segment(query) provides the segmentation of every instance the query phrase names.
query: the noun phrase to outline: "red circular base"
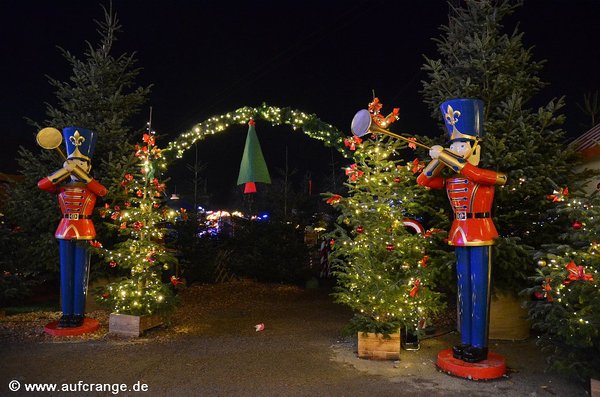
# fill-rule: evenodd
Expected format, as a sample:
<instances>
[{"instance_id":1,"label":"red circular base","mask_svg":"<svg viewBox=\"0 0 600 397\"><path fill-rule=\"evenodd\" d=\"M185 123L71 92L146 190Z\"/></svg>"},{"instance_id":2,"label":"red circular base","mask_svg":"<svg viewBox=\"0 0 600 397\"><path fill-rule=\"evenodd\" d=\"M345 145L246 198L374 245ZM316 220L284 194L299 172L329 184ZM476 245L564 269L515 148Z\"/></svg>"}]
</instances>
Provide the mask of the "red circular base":
<instances>
[{"instance_id":1,"label":"red circular base","mask_svg":"<svg viewBox=\"0 0 600 397\"><path fill-rule=\"evenodd\" d=\"M475 363L468 363L453 357L452 349L447 349L438 353L437 361L436 365L443 371L456 376L473 380L487 380L501 378L506 372L506 366L504 357L498 354L491 352L488 353L488 358L483 361Z\"/></svg>"},{"instance_id":2,"label":"red circular base","mask_svg":"<svg viewBox=\"0 0 600 397\"><path fill-rule=\"evenodd\" d=\"M51 322L45 326L44 331L48 334L54 336L72 336L84 334L89 333L96 331L99 327L99 323L96 319L84 318L84 322L81 326L72 328L58 328L58 321Z\"/></svg>"}]
</instances>

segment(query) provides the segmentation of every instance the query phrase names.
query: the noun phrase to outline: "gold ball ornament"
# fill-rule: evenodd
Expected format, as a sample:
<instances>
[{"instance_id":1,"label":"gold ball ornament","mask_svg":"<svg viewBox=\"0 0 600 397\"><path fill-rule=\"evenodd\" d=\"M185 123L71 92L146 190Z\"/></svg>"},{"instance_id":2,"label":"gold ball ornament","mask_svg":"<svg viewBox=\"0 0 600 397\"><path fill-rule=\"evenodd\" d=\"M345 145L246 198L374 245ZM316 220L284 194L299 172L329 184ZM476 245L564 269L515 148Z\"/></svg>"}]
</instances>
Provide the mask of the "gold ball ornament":
<instances>
[{"instance_id":1,"label":"gold ball ornament","mask_svg":"<svg viewBox=\"0 0 600 397\"><path fill-rule=\"evenodd\" d=\"M544 260L538 260L537 264L539 265L537 266L544 267L547 265L547 262Z\"/></svg>"}]
</instances>

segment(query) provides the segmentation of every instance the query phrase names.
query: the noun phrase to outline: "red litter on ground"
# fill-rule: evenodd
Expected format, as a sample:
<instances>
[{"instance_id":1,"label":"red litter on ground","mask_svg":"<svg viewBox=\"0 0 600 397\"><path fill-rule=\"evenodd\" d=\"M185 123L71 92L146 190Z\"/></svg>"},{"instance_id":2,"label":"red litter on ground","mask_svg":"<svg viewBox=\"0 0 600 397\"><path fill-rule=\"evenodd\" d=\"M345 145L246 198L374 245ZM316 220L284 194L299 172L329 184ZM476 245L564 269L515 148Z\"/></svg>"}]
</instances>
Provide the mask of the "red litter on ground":
<instances>
[{"instance_id":1,"label":"red litter on ground","mask_svg":"<svg viewBox=\"0 0 600 397\"><path fill-rule=\"evenodd\" d=\"M259 324L258 324L254 326L257 333L258 332L263 331L265 327L264 324L265 323L261 323Z\"/></svg>"}]
</instances>

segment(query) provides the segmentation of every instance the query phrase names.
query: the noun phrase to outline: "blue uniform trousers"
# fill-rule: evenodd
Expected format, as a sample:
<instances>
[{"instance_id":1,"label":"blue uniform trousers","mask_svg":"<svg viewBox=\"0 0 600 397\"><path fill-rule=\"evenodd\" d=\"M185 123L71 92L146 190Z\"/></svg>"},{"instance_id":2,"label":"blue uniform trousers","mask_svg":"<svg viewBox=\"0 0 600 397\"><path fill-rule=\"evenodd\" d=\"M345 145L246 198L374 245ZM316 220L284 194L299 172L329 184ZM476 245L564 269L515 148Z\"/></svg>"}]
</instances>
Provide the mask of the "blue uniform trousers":
<instances>
[{"instance_id":1,"label":"blue uniform trousers","mask_svg":"<svg viewBox=\"0 0 600 397\"><path fill-rule=\"evenodd\" d=\"M460 325L461 343L471 345L478 348L484 348L488 346L489 313L490 297L491 262L491 246L456 246L458 289L458 310Z\"/></svg>"},{"instance_id":2,"label":"blue uniform trousers","mask_svg":"<svg viewBox=\"0 0 600 397\"><path fill-rule=\"evenodd\" d=\"M89 272L90 256L87 240L65 240L59 239L60 249L61 285L61 306L63 315L84 315L85 311L85 304Z\"/></svg>"}]
</instances>

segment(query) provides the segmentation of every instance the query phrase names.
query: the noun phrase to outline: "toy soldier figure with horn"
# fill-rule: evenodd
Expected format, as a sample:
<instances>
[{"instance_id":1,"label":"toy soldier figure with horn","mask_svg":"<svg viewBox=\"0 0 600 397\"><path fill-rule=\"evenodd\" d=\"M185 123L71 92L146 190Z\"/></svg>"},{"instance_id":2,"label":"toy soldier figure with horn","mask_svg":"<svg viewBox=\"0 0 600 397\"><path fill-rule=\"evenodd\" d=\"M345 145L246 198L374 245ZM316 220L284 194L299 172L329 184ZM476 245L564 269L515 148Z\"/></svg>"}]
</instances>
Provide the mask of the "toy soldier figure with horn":
<instances>
[{"instance_id":1,"label":"toy soldier figure with horn","mask_svg":"<svg viewBox=\"0 0 600 397\"><path fill-rule=\"evenodd\" d=\"M480 362L488 357L488 340L491 264L491 247L498 235L491 217L491 210L494 194L494 185L504 185L507 179L506 174L477 167L480 160L480 151L479 140L483 133L483 102L475 99L452 99L441 104L441 110L450 138L450 146L447 150L437 144L428 151L433 160L418 177L417 181L420 185L437 189L446 189L454 214L454 219L449 233L448 244L455 246L457 261L458 297L461 343L451 349L454 358L470 363ZM447 179L437 175L445 165L450 168L457 174Z\"/></svg>"},{"instance_id":2,"label":"toy soldier figure with horn","mask_svg":"<svg viewBox=\"0 0 600 397\"><path fill-rule=\"evenodd\" d=\"M108 190L89 175L91 167L91 159L97 138L95 133L87 129L76 127L68 127L63 129L67 152L67 156L62 168L38 182L38 188L57 194L60 207L63 216L55 233L60 245L61 290L62 316L58 323L58 328L71 328L80 327L84 321L85 305L90 259L88 250L89 240L93 240L96 234L94 226L90 218L96 201L96 196L105 196ZM53 128L45 128L38 133L38 145L48 149L58 149L62 139L59 131ZM60 184L69 177L71 179L67 184Z\"/></svg>"}]
</instances>

